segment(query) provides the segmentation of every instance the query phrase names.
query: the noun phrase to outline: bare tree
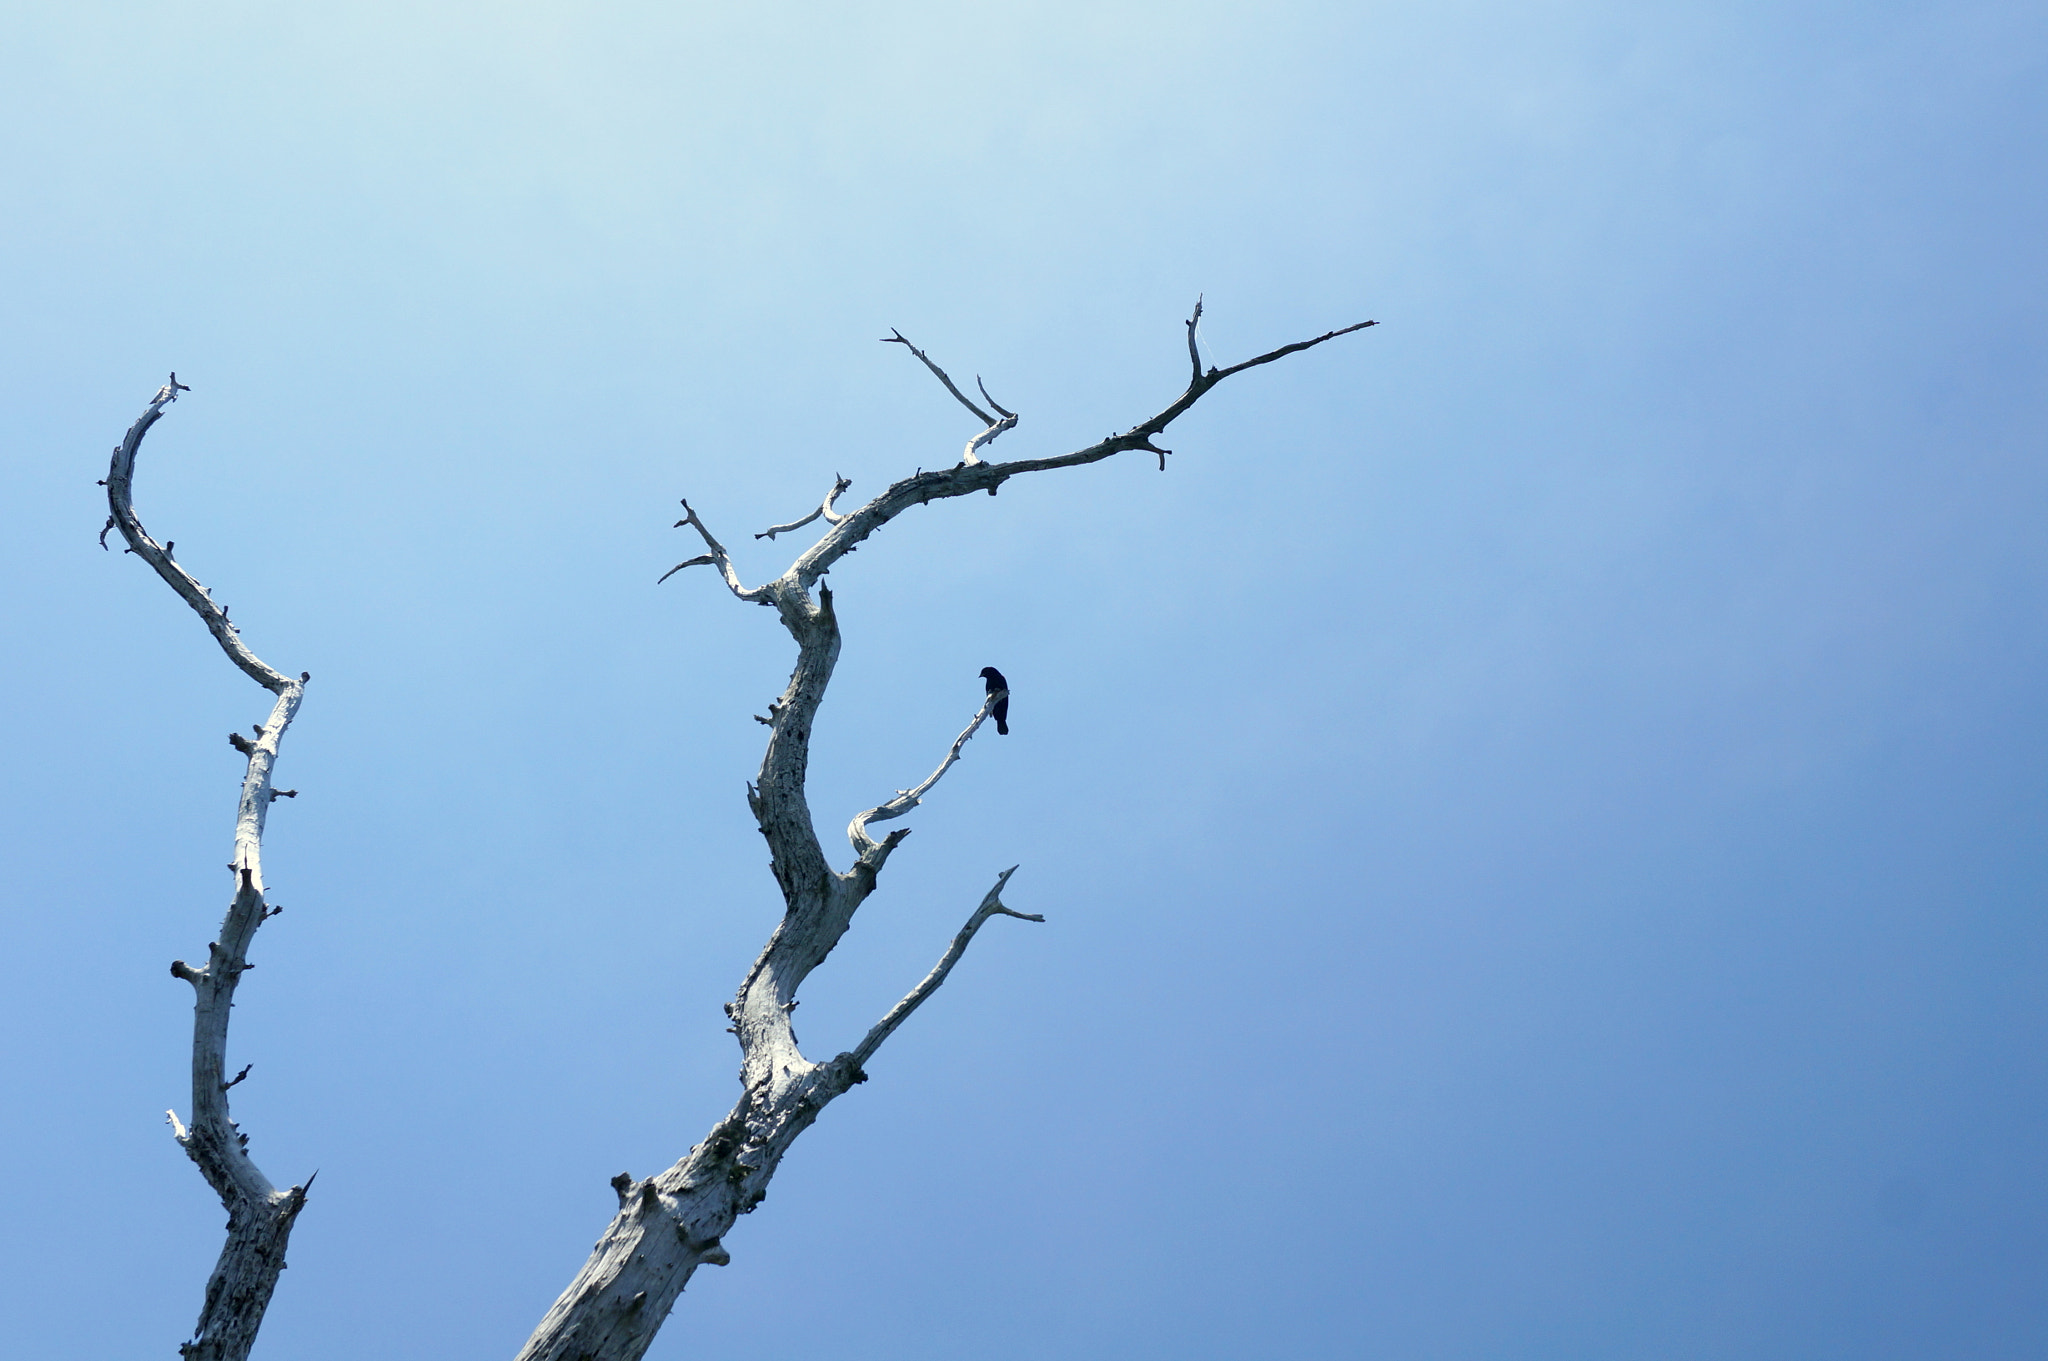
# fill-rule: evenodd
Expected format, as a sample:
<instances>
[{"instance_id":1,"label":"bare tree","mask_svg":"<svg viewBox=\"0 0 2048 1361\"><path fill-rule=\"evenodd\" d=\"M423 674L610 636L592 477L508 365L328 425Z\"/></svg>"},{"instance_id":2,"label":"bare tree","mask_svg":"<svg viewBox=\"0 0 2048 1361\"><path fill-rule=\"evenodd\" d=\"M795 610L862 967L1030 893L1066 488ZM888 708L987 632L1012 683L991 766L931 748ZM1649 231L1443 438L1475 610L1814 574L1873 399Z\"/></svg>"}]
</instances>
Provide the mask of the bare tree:
<instances>
[{"instance_id":1,"label":"bare tree","mask_svg":"<svg viewBox=\"0 0 2048 1361\"><path fill-rule=\"evenodd\" d=\"M790 1020L800 986L839 941L908 828L873 839L869 825L902 816L918 804L950 767L1004 692L991 693L933 773L919 785L855 816L847 829L854 861L844 872L831 868L814 828L804 787L812 723L837 659L841 640L830 591L820 580L842 557L911 506L998 488L1016 475L1091 464L1131 450L1154 453L1163 471L1168 452L1153 440L1224 378L1375 324L1369 320L1226 367L1203 369L1197 338L1200 301L1186 324L1191 376L1187 389L1172 404L1123 433L1063 456L990 464L979 453L1019 420L976 383L987 409L967 397L942 369L898 332L887 341L906 346L982 425L953 469L914 473L847 515L834 509L848 482L838 478L815 512L755 536L771 538L822 518L829 527L781 576L758 586L744 586L725 549L686 500L681 525L694 529L707 551L669 570L712 565L737 599L772 607L798 646L798 657L787 688L762 720L771 730L758 778L749 788L750 807L767 842L786 911L726 1009L742 1051L741 1096L730 1112L679 1162L645 1181L615 1177L620 1206L590 1256L519 1353L519 1361L633 1361L643 1355L696 1267L729 1261L721 1240L739 1216L758 1205L788 1148L830 1102L866 1078L865 1065L895 1030L941 985L980 928L995 915L1043 920L1008 908L1000 897L1016 867L1002 871L931 971L852 1048L820 1064L801 1053Z\"/></svg>"},{"instance_id":2,"label":"bare tree","mask_svg":"<svg viewBox=\"0 0 2048 1361\"><path fill-rule=\"evenodd\" d=\"M106 486L111 513L99 541L112 529L194 609L234 664L276 697L268 719L247 738L232 732L227 740L247 761L237 812L230 869L235 877L233 898L203 966L174 960L169 972L192 985L196 996L191 1067L192 1111L189 1127L167 1112L174 1136L201 1171L229 1213L226 1241L209 1282L194 1337L179 1349L190 1361L238 1361L248 1355L285 1261L286 1244L312 1181L280 1191L246 1154L247 1138L230 1117L228 1091L248 1074L247 1066L231 1080L226 1075L226 1042L233 1000L254 935L264 920L281 909L267 903L260 857L267 810L276 797L296 797L296 790L275 790L271 775L285 731L298 710L309 673L294 680L266 665L244 645L226 607L216 603L208 590L173 560L174 540L159 544L148 535L131 505L135 461L144 436L185 387L172 372L114 451Z\"/></svg>"},{"instance_id":3,"label":"bare tree","mask_svg":"<svg viewBox=\"0 0 2048 1361\"><path fill-rule=\"evenodd\" d=\"M843 936L908 828L874 839L868 828L906 815L935 787L1007 692L992 690L927 779L854 817L846 830L854 857L846 871L832 869L813 824L805 787L812 724L837 660L841 640L831 592L821 580L843 556L910 507L998 488L1017 475L1095 463L1124 452L1152 452L1163 471L1169 452L1154 439L1224 378L1376 324L1368 320L1225 367L1204 369L1198 344L1199 301L1186 324L1191 376L1186 390L1164 409L1126 431L1065 455L992 464L980 452L1019 421L975 382L986 407L970 399L936 363L897 332L885 342L904 345L981 424L955 467L905 477L851 513L836 508L849 483L840 477L810 514L755 535L770 540L822 519L826 532L780 576L751 588L742 582L728 553L686 500L677 526L693 529L707 550L662 574L661 581L690 566L714 566L736 599L773 608L798 647L788 687L758 720L771 729L762 765L747 794L786 905L784 915L725 1009L742 1052L741 1095L732 1109L677 1163L646 1180L615 1176L618 1210L583 1266L519 1352L519 1361L633 1361L644 1354L697 1266L729 1262L722 1240L739 1216L755 1209L792 1142L840 1095L868 1078L864 1067L894 1031L941 986L981 927L996 915L1043 921L1004 905L1002 894L1016 868L1002 870L931 971L851 1048L822 1063L804 1057L791 1024L798 990ZM117 449L108 484L113 526L198 611L237 665L280 697L269 721L252 740L230 738L250 757L236 839L237 893L206 969L172 966L200 992L195 1036L193 1128L176 1133L230 1210L229 1240L209 1287L197 1338L184 1349L188 1357L246 1357L272 1289L306 1188L277 1192L248 1159L227 1113L224 1051L227 1008L252 933L266 914L258 857L264 809L272 797L269 768L307 677L293 683L245 650L223 610L145 534L129 506L129 484L140 439L180 390L173 375Z\"/></svg>"}]
</instances>

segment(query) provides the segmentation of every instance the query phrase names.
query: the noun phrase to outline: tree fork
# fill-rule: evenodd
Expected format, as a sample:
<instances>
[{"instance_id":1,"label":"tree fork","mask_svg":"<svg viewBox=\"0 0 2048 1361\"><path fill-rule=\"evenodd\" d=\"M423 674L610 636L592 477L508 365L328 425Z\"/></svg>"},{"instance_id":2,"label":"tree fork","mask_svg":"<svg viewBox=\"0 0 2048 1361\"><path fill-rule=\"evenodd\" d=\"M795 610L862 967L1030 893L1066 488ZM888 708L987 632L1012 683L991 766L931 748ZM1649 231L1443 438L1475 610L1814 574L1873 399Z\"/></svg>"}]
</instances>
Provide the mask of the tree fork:
<instances>
[{"instance_id":1,"label":"tree fork","mask_svg":"<svg viewBox=\"0 0 2048 1361\"><path fill-rule=\"evenodd\" d=\"M741 1101L685 1158L634 1191L630 1177L613 1179L620 1207L589 1257L518 1354L518 1361L638 1361L698 1266L729 1261L722 1240L738 1217L758 1205L789 1146L832 1100L868 1078L864 1066L880 1046L944 981L983 924L998 915L1043 921L1005 906L1000 897L1016 867L1003 871L933 969L851 1049L822 1064L807 1060L798 1047L790 1019L801 984L837 945L907 828L875 842L866 826L908 813L951 768L1001 695L991 693L931 777L855 818L847 830L856 859L845 873L830 869L804 795L811 727L838 656L841 639L830 592L820 580L838 560L909 507L984 491L993 495L1010 476L1093 463L1132 450L1168 457L1153 439L1225 378L1377 324L1368 320L1276 349L1226 368L1203 368L1197 337L1200 300L1186 324L1191 373L1188 387L1173 403L1128 430L1066 455L990 464L979 453L1019 421L976 384L991 411L971 401L934 361L897 331L884 341L906 347L982 425L953 469L914 472L850 514L835 509L849 483L839 476L814 511L754 536L770 539L821 519L829 527L780 577L758 586L744 586L727 551L686 500L676 528L692 527L707 550L668 569L661 581L691 566L713 566L737 600L773 607L799 649L788 687L763 721L771 730L759 773L748 789L749 806L771 851L771 865L786 911L726 1010L742 1052Z\"/></svg>"}]
</instances>

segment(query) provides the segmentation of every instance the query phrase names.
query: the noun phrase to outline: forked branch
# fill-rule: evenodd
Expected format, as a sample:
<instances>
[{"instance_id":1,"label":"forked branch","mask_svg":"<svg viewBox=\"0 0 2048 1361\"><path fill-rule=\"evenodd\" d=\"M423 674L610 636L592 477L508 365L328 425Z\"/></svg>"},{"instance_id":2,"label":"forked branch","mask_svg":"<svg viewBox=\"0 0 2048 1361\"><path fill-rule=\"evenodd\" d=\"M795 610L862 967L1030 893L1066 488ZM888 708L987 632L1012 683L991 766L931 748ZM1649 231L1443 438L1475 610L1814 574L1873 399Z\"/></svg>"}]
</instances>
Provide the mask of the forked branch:
<instances>
[{"instance_id":1,"label":"forked branch","mask_svg":"<svg viewBox=\"0 0 2048 1361\"><path fill-rule=\"evenodd\" d=\"M901 344L921 361L959 402L984 422L985 428L967 443L961 461L966 465L979 464L978 451L1016 425L1019 419L1017 413L1008 411L995 402L978 375L975 382L983 397L998 415L992 415L966 397L943 370L922 351L892 327L892 335L881 342Z\"/></svg>"},{"instance_id":2,"label":"forked branch","mask_svg":"<svg viewBox=\"0 0 2048 1361\"><path fill-rule=\"evenodd\" d=\"M189 1126L167 1111L174 1137L198 1166L229 1212L228 1237L208 1285L194 1337L180 1348L187 1361L240 1361L248 1355L284 1263L285 1247L312 1180L285 1190L277 1189L246 1154L247 1140L231 1118L227 1092L248 1074L226 1079L226 1043L233 1001L254 933L274 910L266 903L261 854L267 812L275 797L297 794L272 789L272 772L284 733L296 715L309 674L293 680L265 664L243 644L224 607L147 534L131 504L135 463L144 436L179 392L190 390L171 375L115 450L108 478L109 528L118 528L129 546L196 611L232 662L277 696L272 709L252 740L233 733L229 741L247 760L234 829L234 892L219 934L202 966L173 960L171 973L195 989L195 1014L191 1069L192 1117Z\"/></svg>"},{"instance_id":3,"label":"forked branch","mask_svg":"<svg viewBox=\"0 0 2048 1361\"><path fill-rule=\"evenodd\" d=\"M710 551L676 565L658 579L658 584L677 572L694 565L714 565L718 567L730 590L741 600L760 601L767 595L767 587L746 588L740 581L727 551L711 533L685 499L681 501L685 517L675 523L676 529L688 524L696 530Z\"/></svg>"},{"instance_id":4,"label":"forked branch","mask_svg":"<svg viewBox=\"0 0 2048 1361\"><path fill-rule=\"evenodd\" d=\"M987 695L982 705L965 729L956 737L946 756L932 774L913 789L900 791L890 800L856 815L848 827L848 836L861 861L879 869L890 851L908 834L908 829L900 829L878 844L869 834L867 828L870 823L892 820L902 816L918 805L922 799L960 758L964 747L990 715L998 702L1009 695L1007 689Z\"/></svg>"},{"instance_id":5,"label":"forked branch","mask_svg":"<svg viewBox=\"0 0 2048 1361\"><path fill-rule=\"evenodd\" d=\"M856 1047L820 1064L801 1052L791 1018L800 987L835 947L876 885L879 868L906 833L901 828L877 843L867 828L910 811L948 771L1004 693L990 694L934 772L918 786L856 816L847 831L858 858L843 874L830 868L816 834L805 790L810 734L839 652L840 632L830 593L821 580L843 556L910 507L981 491L992 493L1017 474L1084 465L1135 449L1167 456L1153 439L1225 377L1375 324L1368 321L1274 350L1226 369L1202 369L1196 336L1200 304L1186 325L1192 374L1187 389L1170 405L1126 431L1062 456L984 463L977 452L1018 421L977 383L987 408L970 399L938 365L897 331L886 342L904 345L983 426L955 468L912 474L847 515L833 509L843 478L813 514L755 536L772 538L823 518L828 529L779 576L755 588L744 587L727 553L685 501L685 519L709 550L664 573L699 564L716 566L736 598L774 606L799 653L787 687L762 721L772 729L760 770L747 792L784 904L783 915L725 1011L742 1054L740 1101L685 1158L647 1182L615 1179L619 1210L590 1256L521 1351L519 1361L638 1361L696 1267L730 1260L721 1240L738 1217L757 1206L790 1144L830 1102L866 1078L863 1064L944 982L980 928L994 915L1043 920L1005 906L1000 897L1016 868L1004 871L927 976L873 1027Z\"/></svg>"}]
</instances>

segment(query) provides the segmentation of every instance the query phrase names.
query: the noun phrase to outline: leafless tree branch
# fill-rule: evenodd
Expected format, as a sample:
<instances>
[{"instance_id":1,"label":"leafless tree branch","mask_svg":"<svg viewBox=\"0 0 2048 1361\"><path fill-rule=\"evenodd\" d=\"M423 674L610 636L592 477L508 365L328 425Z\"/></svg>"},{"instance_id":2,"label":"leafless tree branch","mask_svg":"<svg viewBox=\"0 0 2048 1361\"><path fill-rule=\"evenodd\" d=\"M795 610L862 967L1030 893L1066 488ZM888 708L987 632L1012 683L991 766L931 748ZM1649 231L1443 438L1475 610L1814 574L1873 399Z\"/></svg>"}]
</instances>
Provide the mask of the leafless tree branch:
<instances>
[{"instance_id":1,"label":"leafless tree branch","mask_svg":"<svg viewBox=\"0 0 2048 1361\"><path fill-rule=\"evenodd\" d=\"M1004 417L1015 419L1017 413L1011 412L1005 409L990 396L980 376L976 375L977 386L983 397L995 411Z\"/></svg>"},{"instance_id":2,"label":"leafless tree branch","mask_svg":"<svg viewBox=\"0 0 2048 1361\"><path fill-rule=\"evenodd\" d=\"M975 453L1017 420L990 400L995 416L968 399L941 369L898 332L887 340L908 347L959 402L987 424L956 467L901 479L849 515L829 514L837 488L814 515L756 537L769 537L824 518L830 527L781 574L759 587L743 587L728 555L686 503L683 524L694 527L709 551L670 570L697 564L716 565L735 597L773 606L799 649L788 685L763 721L772 731L748 799L784 900L784 914L725 1010L742 1054L740 1101L685 1158L646 1183L614 1178L620 1209L573 1282L554 1303L519 1355L519 1361L639 1361L695 1268L730 1260L721 1242L737 1218L759 1204L787 1148L830 1102L866 1078L863 1065L892 1033L942 984L982 925L996 915L1043 920L1008 908L999 898L1015 869L1005 870L931 972L852 1049L819 1063L802 1054L791 1021L799 987L842 938L892 850L907 833L900 829L877 843L866 827L908 812L953 765L1000 695L989 696L933 774L915 788L857 816L847 830L857 857L844 873L828 865L804 792L811 730L842 645L831 592L820 581L840 559L908 508L981 490L993 495L1004 481L1020 474L1089 464L1132 449L1167 455L1152 439L1225 377L1374 324L1368 321L1270 352L1226 369L1202 371L1194 337L1200 306L1188 323L1192 381L1176 401L1128 430L1066 455L990 464Z\"/></svg>"},{"instance_id":3,"label":"leafless tree branch","mask_svg":"<svg viewBox=\"0 0 2048 1361\"><path fill-rule=\"evenodd\" d=\"M1018 866L1004 870L967 922L955 936L941 959L920 983L888 1012L850 1053L852 1064L861 1068L889 1037L944 981L982 925L993 916L1004 915L1042 924L1043 915L1016 912L1001 903L1000 894Z\"/></svg>"},{"instance_id":4,"label":"leafless tree branch","mask_svg":"<svg viewBox=\"0 0 2048 1361\"><path fill-rule=\"evenodd\" d=\"M999 415L991 415L966 397L943 370L922 351L892 328L892 335L881 342L902 344L927 367L959 402L984 422L985 428L968 442L963 453L963 464L976 465L980 463L978 452L1007 430L1015 427L1019 418L1016 413L1007 411L990 397L979 376L975 380L983 396Z\"/></svg>"},{"instance_id":5,"label":"leafless tree branch","mask_svg":"<svg viewBox=\"0 0 2048 1361\"><path fill-rule=\"evenodd\" d=\"M779 534L790 532L822 518L829 524L837 524L845 517L834 512L834 502L851 485L849 479L835 476L835 484L818 507L800 519L786 524L774 526L754 536L757 540L764 538L772 540Z\"/></svg>"},{"instance_id":6,"label":"leafless tree branch","mask_svg":"<svg viewBox=\"0 0 2048 1361\"><path fill-rule=\"evenodd\" d=\"M922 798L960 758L963 748L989 716L999 700L1007 697L1008 690L987 694L982 706L952 744L947 755L929 777L913 789L898 792L895 798L858 814L849 825L848 837L861 861L879 870L889 851L908 834L907 829L901 829L879 844L866 832L869 823L892 820L902 816L920 803Z\"/></svg>"},{"instance_id":7,"label":"leafless tree branch","mask_svg":"<svg viewBox=\"0 0 2048 1361\"><path fill-rule=\"evenodd\" d=\"M731 591L741 600L760 601L766 596L767 587L746 588L742 585L726 550L711 533L693 509L683 500L684 518L675 523L678 528L686 524L695 528L709 549L710 553L686 560L662 575L657 584L687 567L708 564L717 566Z\"/></svg>"},{"instance_id":8,"label":"leafless tree branch","mask_svg":"<svg viewBox=\"0 0 2048 1361\"><path fill-rule=\"evenodd\" d=\"M280 694L292 683L289 678L264 664L241 642L237 628L228 619L228 609L213 602L209 591L172 559L168 545L160 545L147 534L132 507L132 484L135 462L142 440L179 392L190 388L177 382L173 373L171 382L161 387L115 449L106 485L110 509L107 529L119 529L130 551L143 558L201 617L203 622L233 663L267 689Z\"/></svg>"},{"instance_id":9,"label":"leafless tree branch","mask_svg":"<svg viewBox=\"0 0 2048 1361\"><path fill-rule=\"evenodd\" d=\"M900 344L916 356L959 402L987 425L996 424L999 418L984 410L964 395L945 372L924 351L913 344L897 330L892 328L892 335L880 342Z\"/></svg>"},{"instance_id":10,"label":"leafless tree branch","mask_svg":"<svg viewBox=\"0 0 2048 1361\"><path fill-rule=\"evenodd\" d=\"M188 1361L240 1361L248 1355L283 1266L287 1242L312 1180L285 1190L276 1189L246 1153L247 1138L231 1118L227 1091L247 1076L248 1068L226 1080L226 1041L233 1000L255 931L273 911L266 905L261 856L266 815L273 798L297 793L272 790L272 772L282 738L299 708L308 673L294 681L256 658L208 592L147 534L131 504L135 462L144 436L185 386L170 376L115 450L108 477L109 525L196 611L234 665L277 696L269 716L252 740L231 734L231 742L247 761L234 830L234 895L205 965L173 961L170 971L196 991L191 1073L193 1114L189 1127L168 1111L172 1132L229 1211L228 1237L207 1288L194 1338L180 1347Z\"/></svg>"},{"instance_id":11,"label":"leafless tree branch","mask_svg":"<svg viewBox=\"0 0 2048 1361\"><path fill-rule=\"evenodd\" d=\"M1377 325L1376 321L1368 320L1327 332L1311 339L1289 344L1220 370L1212 367L1206 377L1212 382L1314 347L1334 338Z\"/></svg>"}]
</instances>

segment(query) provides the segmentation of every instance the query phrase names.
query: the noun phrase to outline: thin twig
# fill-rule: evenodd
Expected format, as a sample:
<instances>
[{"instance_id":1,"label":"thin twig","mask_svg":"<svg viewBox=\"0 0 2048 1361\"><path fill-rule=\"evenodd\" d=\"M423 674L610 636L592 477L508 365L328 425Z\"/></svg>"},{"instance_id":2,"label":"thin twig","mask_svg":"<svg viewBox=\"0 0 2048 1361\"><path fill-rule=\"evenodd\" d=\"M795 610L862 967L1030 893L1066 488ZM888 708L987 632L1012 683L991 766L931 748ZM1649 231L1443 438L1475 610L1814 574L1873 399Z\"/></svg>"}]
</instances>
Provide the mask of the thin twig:
<instances>
[{"instance_id":1,"label":"thin twig","mask_svg":"<svg viewBox=\"0 0 2048 1361\"><path fill-rule=\"evenodd\" d=\"M1207 376L1216 381L1257 366L1269 363L1286 356L1312 348L1334 338L1379 325L1375 320L1369 320L1327 332L1311 339L1286 345L1253 358L1220 370L1212 368Z\"/></svg>"},{"instance_id":2,"label":"thin twig","mask_svg":"<svg viewBox=\"0 0 2048 1361\"><path fill-rule=\"evenodd\" d=\"M685 499L681 501L685 515L672 527L693 526L711 552L680 563L659 578L657 584L687 567L703 564L716 565L734 595L743 600L753 601L765 598L768 587L745 588L741 583L726 550L711 533Z\"/></svg>"},{"instance_id":3,"label":"thin twig","mask_svg":"<svg viewBox=\"0 0 2048 1361\"><path fill-rule=\"evenodd\" d=\"M979 464L978 451L1018 423L1018 414L1005 410L990 397L979 376L976 380L983 396L1000 415L992 415L967 398L944 371L921 350L892 328L892 335L881 342L902 344L927 367L959 402L984 422L985 429L969 441L964 450L962 462L970 466Z\"/></svg>"},{"instance_id":4,"label":"thin twig","mask_svg":"<svg viewBox=\"0 0 2048 1361\"><path fill-rule=\"evenodd\" d=\"M194 609L234 664L273 693L281 693L291 683L288 677L264 664L239 638L238 632L229 621L227 609L213 602L209 591L170 557L166 547L153 540L144 528L132 506L132 480L142 440L178 392L191 390L177 381L173 373L170 382L160 388L114 452L106 484L110 511L108 528L118 529L131 551L141 557Z\"/></svg>"},{"instance_id":5,"label":"thin twig","mask_svg":"<svg viewBox=\"0 0 2048 1361\"><path fill-rule=\"evenodd\" d=\"M1013 866L1003 872L966 923L956 935L940 960L920 983L884 1016L842 1062L849 1061L856 1070L864 1069L866 1063L895 1030L933 993L941 986L983 924L993 916L1002 915L1042 923L1043 915L1016 912L1001 903L1000 894L1018 867Z\"/></svg>"},{"instance_id":6,"label":"thin twig","mask_svg":"<svg viewBox=\"0 0 2048 1361\"><path fill-rule=\"evenodd\" d=\"M911 790L900 791L891 800L856 815L848 827L849 840L864 862L874 857L886 858L886 854L907 832L893 833L891 840L878 844L866 831L870 823L892 820L902 816L920 804L921 800L960 758L964 747L990 715L997 702L1007 697L1008 690L989 694L970 722L955 739L946 756L930 776Z\"/></svg>"},{"instance_id":7,"label":"thin twig","mask_svg":"<svg viewBox=\"0 0 2048 1361\"><path fill-rule=\"evenodd\" d=\"M913 344L897 330L893 328L891 337L883 338L881 343L895 343L903 346L916 356L959 402L988 426L998 423L999 418L984 410L964 395L945 372L924 351Z\"/></svg>"}]
</instances>

